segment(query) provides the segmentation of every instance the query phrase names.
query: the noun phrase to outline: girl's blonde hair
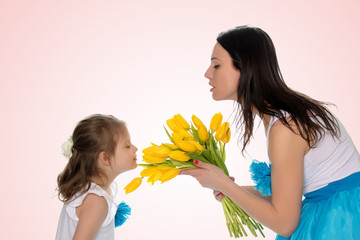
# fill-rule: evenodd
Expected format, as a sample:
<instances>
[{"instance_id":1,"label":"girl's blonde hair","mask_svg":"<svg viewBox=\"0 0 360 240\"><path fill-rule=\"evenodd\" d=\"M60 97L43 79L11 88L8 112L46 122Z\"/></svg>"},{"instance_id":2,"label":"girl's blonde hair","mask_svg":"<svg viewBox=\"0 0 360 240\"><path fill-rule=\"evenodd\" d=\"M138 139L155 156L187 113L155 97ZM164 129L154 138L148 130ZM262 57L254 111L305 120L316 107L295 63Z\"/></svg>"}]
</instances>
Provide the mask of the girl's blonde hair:
<instances>
[{"instance_id":1,"label":"girl's blonde hair","mask_svg":"<svg viewBox=\"0 0 360 240\"><path fill-rule=\"evenodd\" d=\"M89 190L91 183L91 177L95 176L99 176L102 174L97 167L97 160L101 152L105 152L112 155L114 154L115 146L126 128L125 123L110 115L104 115L96 114L88 117L79 122L74 130L72 137L73 142L72 155L63 171L57 176L58 196L61 201L65 202L69 200L77 193L83 193Z\"/></svg>"}]
</instances>

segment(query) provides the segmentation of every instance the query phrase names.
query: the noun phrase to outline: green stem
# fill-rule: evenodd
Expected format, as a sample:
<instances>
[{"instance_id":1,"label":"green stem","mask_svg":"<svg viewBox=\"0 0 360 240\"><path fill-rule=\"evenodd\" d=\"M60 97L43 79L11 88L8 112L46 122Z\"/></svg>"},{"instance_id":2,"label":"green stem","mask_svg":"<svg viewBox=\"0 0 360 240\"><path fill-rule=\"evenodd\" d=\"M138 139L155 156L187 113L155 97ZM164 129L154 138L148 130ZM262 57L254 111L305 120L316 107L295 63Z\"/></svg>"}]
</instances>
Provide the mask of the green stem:
<instances>
[{"instance_id":1,"label":"green stem","mask_svg":"<svg viewBox=\"0 0 360 240\"><path fill-rule=\"evenodd\" d=\"M217 153L217 149L218 150L214 145L214 141L210 141L210 152L212 156L215 161L216 165L222 169L228 177L229 175L229 173L226 167L224 162L223 161Z\"/></svg>"},{"instance_id":2,"label":"green stem","mask_svg":"<svg viewBox=\"0 0 360 240\"><path fill-rule=\"evenodd\" d=\"M236 204L229 198L226 195L221 201L226 219L228 228L230 235L235 237L236 238L244 236L242 235L248 236L243 226L244 225L246 225L252 234L252 235L256 237L258 236L255 230L259 230L259 231L263 237L265 237L264 233L262 231L263 228L261 224L258 223L244 211Z\"/></svg>"}]
</instances>

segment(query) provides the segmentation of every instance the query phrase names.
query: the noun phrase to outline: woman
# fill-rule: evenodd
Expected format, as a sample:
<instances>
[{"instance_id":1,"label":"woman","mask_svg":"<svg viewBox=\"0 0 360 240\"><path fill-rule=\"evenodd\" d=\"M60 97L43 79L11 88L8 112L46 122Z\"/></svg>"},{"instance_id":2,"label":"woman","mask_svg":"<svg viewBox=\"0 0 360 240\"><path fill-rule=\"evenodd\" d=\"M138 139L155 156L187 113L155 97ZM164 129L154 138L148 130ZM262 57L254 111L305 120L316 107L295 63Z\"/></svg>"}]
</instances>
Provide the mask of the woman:
<instances>
[{"instance_id":1,"label":"woman","mask_svg":"<svg viewBox=\"0 0 360 240\"><path fill-rule=\"evenodd\" d=\"M182 174L194 176L203 187L213 189L218 201L224 194L233 200L252 217L278 234L277 239L360 239L360 159L359 154L345 128L329 111L323 103L290 89L285 83L280 72L274 46L269 36L262 29L245 26L241 26L219 35L212 54L211 64L204 76L210 80L212 96L214 100L235 100L238 106L237 125L243 134L241 139L244 151L252 136L255 116L260 117L264 125L268 143L268 153L271 164L271 182L272 196L267 198L250 186L238 186L216 166L196 160L193 162L200 168L182 171ZM302 194L306 197L302 203Z\"/></svg>"}]
</instances>

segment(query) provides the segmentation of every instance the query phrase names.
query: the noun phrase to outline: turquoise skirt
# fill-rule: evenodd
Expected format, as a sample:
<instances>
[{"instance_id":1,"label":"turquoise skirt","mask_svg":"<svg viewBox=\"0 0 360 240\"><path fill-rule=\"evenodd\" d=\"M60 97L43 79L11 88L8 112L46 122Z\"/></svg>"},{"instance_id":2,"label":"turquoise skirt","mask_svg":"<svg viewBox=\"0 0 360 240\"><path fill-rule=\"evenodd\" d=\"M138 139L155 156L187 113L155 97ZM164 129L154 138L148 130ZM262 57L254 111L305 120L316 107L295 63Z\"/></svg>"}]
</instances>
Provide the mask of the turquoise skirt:
<instances>
[{"instance_id":1,"label":"turquoise skirt","mask_svg":"<svg viewBox=\"0 0 360 240\"><path fill-rule=\"evenodd\" d=\"M304 195L305 198L302 203L301 216L299 224L297 228L290 238L286 238L278 235L275 240L283 240L287 239L294 240L330 240L334 239L339 240L351 240L360 239L360 172L357 172L343 179L330 183L325 187L310 193Z\"/></svg>"}]
</instances>

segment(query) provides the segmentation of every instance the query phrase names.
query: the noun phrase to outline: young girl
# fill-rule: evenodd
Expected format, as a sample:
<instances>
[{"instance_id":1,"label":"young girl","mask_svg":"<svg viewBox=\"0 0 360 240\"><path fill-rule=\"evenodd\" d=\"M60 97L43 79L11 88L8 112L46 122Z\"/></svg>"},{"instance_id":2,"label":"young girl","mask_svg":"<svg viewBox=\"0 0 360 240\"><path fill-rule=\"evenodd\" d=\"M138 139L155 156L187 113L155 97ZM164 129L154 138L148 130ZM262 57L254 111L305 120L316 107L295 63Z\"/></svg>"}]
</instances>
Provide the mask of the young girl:
<instances>
[{"instance_id":1,"label":"young girl","mask_svg":"<svg viewBox=\"0 0 360 240\"><path fill-rule=\"evenodd\" d=\"M266 226L278 233L277 239L347 239L360 239L360 156L350 137L343 126L322 103L287 87L280 72L274 46L269 36L259 28L242 26L219 35L213 50L210 66L204 76L209 79L213 100L235 100L238 106L237 125L242 127L243 152L252 137L255 116L260 117L264 125L267 138L268 153L271 164L271 185L272 195L268 198L250 186L238 186L216 166L196 160L194 162L198 169L182 171L182 174L192 175L205 187L215 190L214 194L219 201L224 194L232 199L247 213ZM302 202L302 194L306 198Z\"/></svg>"},{"instance_id":2,"label":"young girl","mask_svg":"<svg viewBox=\"0 0 360 240\"><path fill-rule=\"evenodd\" d=\"M124 123L112 116L98 115L92 115L79 122L74 131L70 143L69 161L61 174L57 177L59 195L59 199L63 201L64 205L60 217L56 237L57 240L80 239L114 239L114 217L117 210L117 206L114 202L114 198L117 190L116 185L113 180L121 173L137 167L136 153L137 149L131 142L129 133Z\"/></svg>"}]
</instances>

